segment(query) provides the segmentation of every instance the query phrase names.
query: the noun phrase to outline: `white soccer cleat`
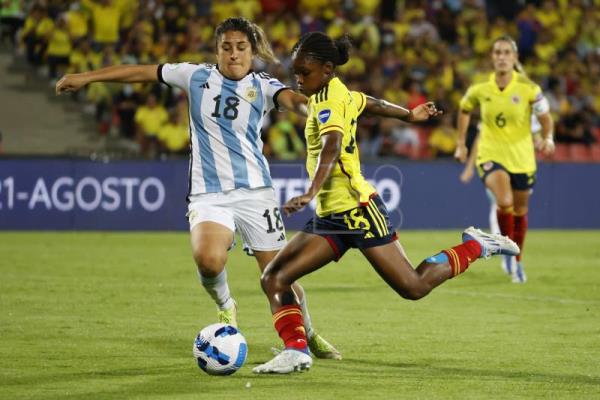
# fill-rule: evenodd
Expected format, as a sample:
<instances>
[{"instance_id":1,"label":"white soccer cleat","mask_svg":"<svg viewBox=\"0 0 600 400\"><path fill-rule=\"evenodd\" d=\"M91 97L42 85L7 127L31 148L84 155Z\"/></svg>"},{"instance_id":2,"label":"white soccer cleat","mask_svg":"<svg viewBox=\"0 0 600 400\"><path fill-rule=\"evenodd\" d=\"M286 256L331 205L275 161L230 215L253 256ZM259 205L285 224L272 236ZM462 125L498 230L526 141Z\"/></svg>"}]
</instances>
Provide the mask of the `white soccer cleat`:
<instances>
[{"instance_id":1,"label":"white soccer cleat","mask_svg":"<svg viewBox=\"0 0 600 400\"><path fill-rule=\"evenodd\" d=\"M496 234L489 234L473 227L469 227L463 232L462 237L463 242L470 240L475 240L480 244L482 249L480 258L488 258L495 255L508 255L515 256L520 253L519 247L508 237Z\"/></svg>"},{"instance_id":2,"label":"white soccer cleat","mask_svg":"<svg viewBox=\"0 0 600 400\"><path fill-rule=\"evenodd\" d=\"M312 358L307 354L301 351L292 349L285 349L269 361L256 367L252 370L254 373L261 374L271 373L286 374L298 371L298 372L310 369L312 365Z\"/></svg>"}]
</instances>

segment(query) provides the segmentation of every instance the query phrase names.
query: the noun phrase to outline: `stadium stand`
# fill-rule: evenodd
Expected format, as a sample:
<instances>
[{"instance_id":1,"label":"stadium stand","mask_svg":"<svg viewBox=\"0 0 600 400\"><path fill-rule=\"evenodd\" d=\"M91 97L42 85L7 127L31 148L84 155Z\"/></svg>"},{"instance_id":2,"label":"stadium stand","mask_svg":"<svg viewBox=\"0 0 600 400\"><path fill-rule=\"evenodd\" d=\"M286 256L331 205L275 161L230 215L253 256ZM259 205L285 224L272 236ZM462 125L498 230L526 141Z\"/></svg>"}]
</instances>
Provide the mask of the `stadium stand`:
<instances>
[{"instance_id":1,"label":"stadium stand","mask_svg":"<svg viewBox=\"0 0 600 400\"><path fill-rule=\"evenodd\" d=\"M331 1L309 0L162 0L153 2L125 0L89 0L75 1L47 0L28 2L11 2L10 18L1 19L4 44L18 46L16 58L25 57L34 76L42 75L52 85L57 77L66 72L79 72L119 63L213 62L213 32L216 24L227 17L241 15L257 22L267 33L282 64L267 66L257 62L256 69L265 70L290 85L290 48L302 33L312 30L322 30L334 37L349 33L355 47L350 62L339 71L351 88L412 107L427 98L436 101L453 123L458 101L467 86L474 81L486 78L489 71L489 49L494 38L506 33L516 37L526 71L546 92L556 124L557 141L564 141L566 147L559 146L552 161L596 160L590 146L600 141L600 30L600 4L583 0L578 7L570 7L568 0L552 0L502 8L498 2L475 0L464 1L378 0ZM169 152L169 146L160 146L161 152L149 151L134 117L151 92L169 114L183 101L182 93L162 86L94 84L73 100L82 105L80 110L94 116L99 136L120 137L132 154L152 157ZM361 118L358 135L365 157L384 156L423 159L445 157L453 152L441 130L442 119L425 125L409 127L399 122L382 123ZM272 130L267 123L264 133L265 151L269 157L289 159L291 153L301 157L295 138L302 138L302 122L285 114L283 119L271 120L280 127ZM289 129L291 123L297 135L281 134L281 128ZM269 131L277 136L269 139Z\"/></svg>"}]
</instances>

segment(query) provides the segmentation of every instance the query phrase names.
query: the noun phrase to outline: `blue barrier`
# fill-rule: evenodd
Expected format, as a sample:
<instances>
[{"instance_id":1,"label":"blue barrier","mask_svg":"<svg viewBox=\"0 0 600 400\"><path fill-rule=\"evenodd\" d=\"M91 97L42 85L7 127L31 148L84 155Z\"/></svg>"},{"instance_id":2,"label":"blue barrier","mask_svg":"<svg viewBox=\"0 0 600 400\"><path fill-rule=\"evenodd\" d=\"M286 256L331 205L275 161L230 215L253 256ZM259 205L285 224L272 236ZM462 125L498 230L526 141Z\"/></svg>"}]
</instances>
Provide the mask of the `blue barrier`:
<instances>
[{"instance_id":1,"label":"blue barrier","mask_svg":"<svg viewBox=\"0 0 600 400\"><path fill-rule=\"evenodd\" d=\"M186 161L147 162L139 161L117 161L107 163L77 160L8 159L0 161L0 230L187 230L186 203L188 165ZM483 187L477 179L467 185L459 184L458 177L462 166L451 162L399 162L391 164L368 164L364 166L364 175L372 181L388 206L394 226L409 229L462 228L471 225L486 227L489 207ZM538 180L530 206L530 226L534 228L600 228L600 164L542 164L539 169ZM280 202L302 193L308 182L303 165L274 163L271 167L275 190ZM313 212L308 208L302 212L285 219L287 229L300 229Z\"/></svg>"}]
</instances>

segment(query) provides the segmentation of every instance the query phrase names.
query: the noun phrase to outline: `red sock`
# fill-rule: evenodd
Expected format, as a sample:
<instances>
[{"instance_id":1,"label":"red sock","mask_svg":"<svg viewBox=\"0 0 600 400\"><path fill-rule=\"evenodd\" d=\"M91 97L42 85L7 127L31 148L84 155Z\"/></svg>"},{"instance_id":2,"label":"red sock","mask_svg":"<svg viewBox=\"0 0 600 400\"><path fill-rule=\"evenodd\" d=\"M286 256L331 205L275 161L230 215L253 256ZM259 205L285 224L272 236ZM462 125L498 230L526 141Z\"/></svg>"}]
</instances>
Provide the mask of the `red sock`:
<instances>
[{"instance_id":1,"label":"red sock","mask_svg":"<svg viewBox=\"0 0 600 400\"><path fill-rule=\"evenodd\" d=\"M452 277L464 272L468 268L471 263L480 257L482 249L480 244L474 240L470 240L450 249L444 250L443 251L448 258L452 271Z\"/></svg>"},{"instance_id":2,"label":"red sock","mask_svg":"<svg viewBox=\"0 0 600 400\"><path fill-rule=\"evenodd\" d=\"M523 251L524 242L528 226L528 221L527 214L520 216L514 216L514 234L512 238L518 246L521 251L519 255L516 256L517 261L520 261Z\"/></svg>"},{"instance_id":3,"label":"red sock","mask_svg":"<svg viewBox=\"0 0 600 400\"><path fill-rule=\"evenodd\" d=\"M293 348L302 351L306 351L307 347L307 340L303 320L302 312L300 307L296 305L290 305L281 307L273 316L273 323L279 335L284 342L286 348Z\"/></svg>"},{"instance_id":4,"label":"red sock","mask_svg":"<svg viewBox=\"0 0 600 400\"><path fill-rule=\"evenodd\" d=\"M497 209L497 217L500 230L502 235L507 236L512 239L514 232L514 217L512 208L508 209L510 210L504 211Z\"/></svg>"}]
</instances>

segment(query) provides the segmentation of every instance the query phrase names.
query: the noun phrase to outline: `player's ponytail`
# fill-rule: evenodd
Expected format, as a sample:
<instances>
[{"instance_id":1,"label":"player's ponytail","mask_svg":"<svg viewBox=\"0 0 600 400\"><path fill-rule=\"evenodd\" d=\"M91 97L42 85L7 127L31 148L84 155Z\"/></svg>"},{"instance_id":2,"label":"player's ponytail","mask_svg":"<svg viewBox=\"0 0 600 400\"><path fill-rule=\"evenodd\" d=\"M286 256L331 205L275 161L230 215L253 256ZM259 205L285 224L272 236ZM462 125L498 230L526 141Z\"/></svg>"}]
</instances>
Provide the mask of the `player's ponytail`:
<instances>
[{"instance_id":1,"label":"player's ponytail","mask_svg":"<svg viewBox=\"0 0 600 400\"><path fill-rule=\"evenodd\" d=\"M263 60L267 62L279 63L279 61L276 56L275 56L270 43L267 38L265 33L262 28L255 24L252 24L254 28L254 33L256 42L256 46L255 50L258 57Z\"/></svg>"},{"instance_id":2,"label":"player's ponytail","mask_svg":"<svg viewBox=\"0 0 600 400\"><path fill-rule=\"evenodd\" d=\"M519 73L523 75L528 76L527 75L521 63L518 58L519 53L518 51L518 47L515 41L511 36L506 34L499 37L495 40L494 40L493 44L498 43L496 42L503 41L509 43L514 52L516 56L516 61L514 65L514 70Z\"/></svg>"},{"instance_id":3,"label":"player's ponytail","mask_svg":"<svg viewBox=\"0 0 600 400\"><path fill-rule=\"evenodd\" d=\"M238 31L245 34L251 44L253 52L261 59L267 62L273 62L278 63L279 61L274 54L271 46L263 30L258 26L245 18L239 17L234 18L229 18L222 22L216 27L215 34L216 45L218 46L219 41L221 37L225 32L234 31Z\"/></svg>"},{"instance_id":4,"label":"player's ponytail","mask_svg":"<svg viewBox=\"0 0 600 400\"><path fill-rule=\"evenodd\" d=\"M330 61L335 66L344 64L348 62L351 45L349 38L344 36L334 41L328 36L321 32L311 32L303 35L293 48L292 53L294 57L301 53L306 56L323 63Z\"/></svg>"}]
</instances>

